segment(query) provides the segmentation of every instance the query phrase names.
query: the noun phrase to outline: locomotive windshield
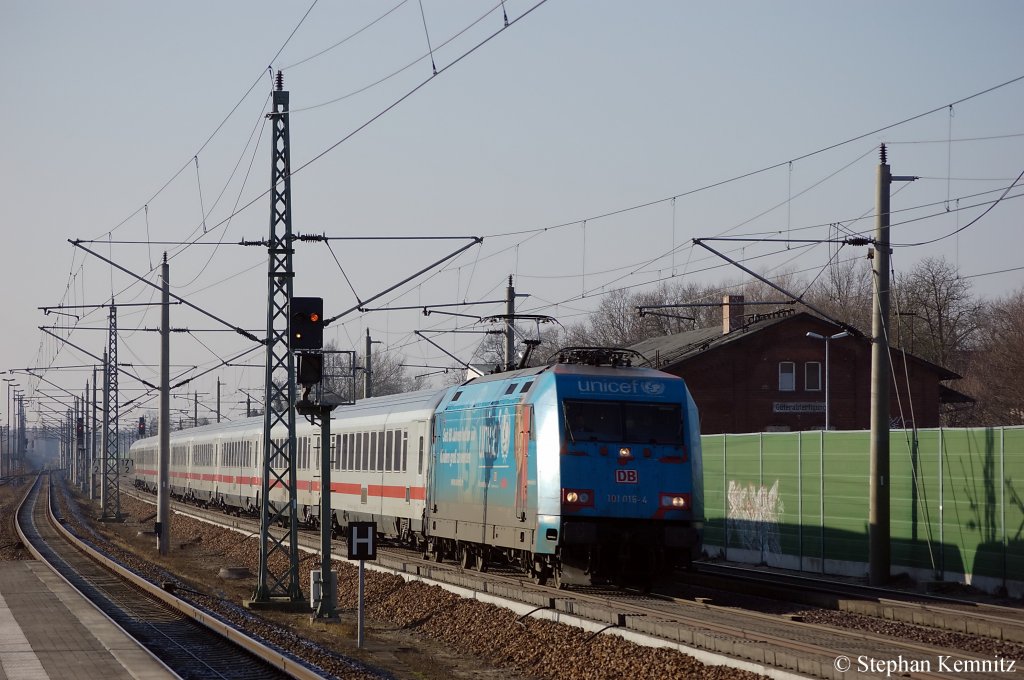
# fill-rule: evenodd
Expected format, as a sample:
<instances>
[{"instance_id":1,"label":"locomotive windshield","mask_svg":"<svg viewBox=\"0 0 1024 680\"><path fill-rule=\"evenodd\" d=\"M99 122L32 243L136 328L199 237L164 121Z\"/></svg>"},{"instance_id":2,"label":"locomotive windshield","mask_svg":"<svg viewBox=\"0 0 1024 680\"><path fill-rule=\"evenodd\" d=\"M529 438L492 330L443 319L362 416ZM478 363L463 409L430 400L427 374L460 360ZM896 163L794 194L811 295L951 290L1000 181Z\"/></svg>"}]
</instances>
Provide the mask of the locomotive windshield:
<instances>
[{"instance_id":1,"label":"locomotive windshield","mask_svg":"<svg viewBox=\"0 0 1024 680\"><path fill-rule=\"evenodd\" d=\"M625 442L659 444L682 444L682 427L681 406L677 404L662 404L633 402L565 400L563 404L567 432L571 441Z\"/></svg>"}]
</instances>

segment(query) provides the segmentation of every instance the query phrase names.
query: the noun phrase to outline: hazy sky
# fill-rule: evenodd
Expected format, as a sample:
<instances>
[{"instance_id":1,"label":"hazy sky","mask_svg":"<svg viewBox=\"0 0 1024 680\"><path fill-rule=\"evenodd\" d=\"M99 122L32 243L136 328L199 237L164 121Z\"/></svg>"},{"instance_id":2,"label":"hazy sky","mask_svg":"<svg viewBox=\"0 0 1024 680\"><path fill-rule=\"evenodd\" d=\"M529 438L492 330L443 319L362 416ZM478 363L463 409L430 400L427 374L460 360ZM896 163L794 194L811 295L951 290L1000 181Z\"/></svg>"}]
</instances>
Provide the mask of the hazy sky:
<instances>
[{"instance_id":1,"label":"hazy sky","mask_svg":"<svg viewBox=\"0 0 1024 680\"><path fill-rule=\"evenodd\" d=\"M887 142L893 173L923 179L893 188L893 243L935 243L895 248L893 267L906 272L923 258L941 256L958 266L980 296L993 297L1024 286L1023 268L1020 187L974 224L944 239L979 216L1024 170L1024 80L948 105L1024 75L1024 2L617 2L549 0L525 16L535 2L422 1L339 2L97 2L5 0L0 9L0 54L4 68L2 193L6 242L2 281L7 300L0 369L91 364L94 360L38 331L38 325L62 325L57 333L97 355L105 345L105 310L44 316L40 306L151 302L157 293L66 242L97 239L90 247L143 276L169 251L174 292L246 329L265 327L266 251L236 243L268 234L269 127L270 70L282 69L291 98L294 230L336 236L483 236L485 242L370 306L426 305L501 299L509 274L522 294L520 311L553 315L566 325L580 320L613 288L656 286L660 281L740 282L742 273L688 244L693 237L788 235L811 239L871 228L878 143ZM467 242L431 240L296 245L296 295L323 295L329 316L347 310ZM409 364L450 365L450 359L412 334L412 330L474 328L469 319L405 311L348 314L326 332L342 349L361 348L367 326L383 351L401 352ZM829 247L797 248L750 242L719 245L767 276L789 271L811 279L829 262ZM159 338L156 308L123 307L118 358L155 382ZM175 334L172 363L204 369L250 345L235 333ZM254 368L222 368L194 383L210 405L218 376L224 384L224 409L238 415L239 388L262 387L262 352L246 359ZM446 333L436 341L468 361L481 336ZM50 370L45 379L79 393L91 375L81 370ZM216 324L176 306L171 323L198 331ZM200 246L142 245L106 241L189 241L201 236ZM480 315L503 313L502 304L458 309ZM765 168L773 169L702 191L695 190ZM865 248L847 247L838 258L864 258ZM358 129L422 84L419 89L362 129ZM122 376L123 401L136 385Z\"/></svg>"}]
</instances>

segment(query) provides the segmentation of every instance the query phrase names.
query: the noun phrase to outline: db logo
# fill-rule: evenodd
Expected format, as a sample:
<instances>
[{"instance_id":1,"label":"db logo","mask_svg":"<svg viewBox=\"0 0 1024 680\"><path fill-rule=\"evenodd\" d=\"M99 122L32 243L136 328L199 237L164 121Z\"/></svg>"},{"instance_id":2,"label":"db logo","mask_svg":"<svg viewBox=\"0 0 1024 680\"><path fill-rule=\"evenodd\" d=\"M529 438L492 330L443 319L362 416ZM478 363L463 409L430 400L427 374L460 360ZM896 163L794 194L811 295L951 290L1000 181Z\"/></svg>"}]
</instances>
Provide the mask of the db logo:
<instances>
[{"instance_id":1,"label":"db logo","mask_svg":"<svg viewBox=\"0 0 1024 680\"><path fill-rule=\"evenodd\" d=\"M638 471L634 469L615 469L615 479L617 483L634 484L638 484Z\"/></svg>"}]
</instances>

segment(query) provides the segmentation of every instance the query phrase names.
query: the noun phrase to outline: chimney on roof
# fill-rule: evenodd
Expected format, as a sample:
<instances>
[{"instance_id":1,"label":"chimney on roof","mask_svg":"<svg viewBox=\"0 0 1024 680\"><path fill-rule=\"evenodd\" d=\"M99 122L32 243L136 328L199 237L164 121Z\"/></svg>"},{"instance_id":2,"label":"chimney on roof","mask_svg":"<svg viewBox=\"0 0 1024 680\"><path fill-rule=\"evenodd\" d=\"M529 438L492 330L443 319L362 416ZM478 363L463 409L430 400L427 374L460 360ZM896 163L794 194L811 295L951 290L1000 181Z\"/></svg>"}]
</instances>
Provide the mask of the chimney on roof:
<instances>
[{"instance_id":1,"label":"chimney on roof","mask_svg":"<svg viewBox=\"0 0 1024 680\"><path fill-rule=\"evenodd\" d=\"M723 335L742 328L745 324L744 305L744 295L727 295L723 297L722 309L723 329Z\"/></svg>"}]
</instances>

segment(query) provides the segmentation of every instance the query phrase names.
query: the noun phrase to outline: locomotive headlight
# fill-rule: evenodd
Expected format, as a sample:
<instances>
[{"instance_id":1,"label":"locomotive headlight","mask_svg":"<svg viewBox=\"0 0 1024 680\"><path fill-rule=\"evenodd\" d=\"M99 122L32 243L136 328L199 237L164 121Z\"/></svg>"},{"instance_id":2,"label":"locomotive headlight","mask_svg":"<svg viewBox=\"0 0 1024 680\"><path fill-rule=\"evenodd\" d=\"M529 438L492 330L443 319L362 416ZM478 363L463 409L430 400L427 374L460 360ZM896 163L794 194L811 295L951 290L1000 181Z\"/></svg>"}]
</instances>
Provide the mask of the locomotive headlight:
<instances>
[{"instance_id":1,"label":"locomotive headlight","mask_svg":"<svg viewBox=\"0 0 1024 680\"><path fill-rule=\"evenodd\" d=\"M589 489L562 489L562 499L564 505L573 508L578 508L593 507L595 498L593 490Z\"/></svg>"},{"instance_id":2,"label":"locomotive headlight","mask_svg":"<svg viewBox=\"0 0 1024 680\"><path fill-rule=\"evenodd\" d=\"M660 503L662 507L683 510L687 509L689 506L689 500L687 495L683 494L663 494L660 498Z\"/></svg>"},{"instance_id":3,"label":"locomotive headlight","mask_svg":"<svg viewBox=\"0 0 1024 680\"><path fill-rule=\"evenodd\" d=\"M630 447L623 447L619 449L619 458L628 458L632 456Z\"/></svg>"}]
</instances>

